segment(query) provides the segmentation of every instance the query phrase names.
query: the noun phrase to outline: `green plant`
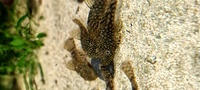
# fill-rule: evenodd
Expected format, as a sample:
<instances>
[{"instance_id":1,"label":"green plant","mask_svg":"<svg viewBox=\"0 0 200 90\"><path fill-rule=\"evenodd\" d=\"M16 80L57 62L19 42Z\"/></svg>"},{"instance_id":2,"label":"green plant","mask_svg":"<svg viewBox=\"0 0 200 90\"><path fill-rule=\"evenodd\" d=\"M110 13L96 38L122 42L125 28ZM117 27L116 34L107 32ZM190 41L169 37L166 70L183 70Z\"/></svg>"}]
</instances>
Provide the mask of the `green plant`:
<instances>
[{"instance_id":1,"label":"green plant","mask_svg":"<svg viewBox=\"0 0 200 90\"><path fill-rule=\"evenodd\" d=\"M44 77L40 63L37 61L37 57L35 53L37 49L38 49L43 46L42 38L46 36L46 34L44 33L39 33L39 34L35 36L32 29L31 25L32 21L27 9L26 10L26 11L23 16L17 15L15 5L18 1L16 0L15 4L11 7L5 7L0 1L0 75L8 75L23 74L26 87L27 90L29 89L33 90L33 85L34 77L38 68L39 68L42 79L44 81L43 77ZM16 17L19 16L21 17Z\"/></svg>"}]
</instances>

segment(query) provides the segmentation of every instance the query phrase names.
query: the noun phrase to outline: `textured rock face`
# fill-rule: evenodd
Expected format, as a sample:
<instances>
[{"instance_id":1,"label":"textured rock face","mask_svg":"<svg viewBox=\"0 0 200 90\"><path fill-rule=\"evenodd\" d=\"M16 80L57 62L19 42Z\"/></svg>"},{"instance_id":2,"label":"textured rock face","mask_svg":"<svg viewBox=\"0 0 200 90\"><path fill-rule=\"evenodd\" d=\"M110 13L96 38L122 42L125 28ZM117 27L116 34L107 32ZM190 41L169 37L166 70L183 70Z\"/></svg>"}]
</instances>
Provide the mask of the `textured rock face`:
<instances>
[{"instance_id":1,"label":"textured rock face","mask_svg":"<svg viewBox=\"0 0 200 90\"><path fill-rule=\"evenodd\" d=\"M124 73L120 69L121 63L126 60L131 60L139 90L169 90L167 89L176 90L198 90L200 87L200 40L200 0L181 0L183 1L167 0L119 0L121 4L118 14L122 21L123 25L123 39L119 49L115 57L115 67L116 71L115 80L115 88L119 90L131 90L130 83ZM71 59L70 53L64 49L64 43L70 36L69 31L79 28L72 20L76 17L86 23L89 9L84 3L79 3L75 0L43 0L40 9L45 18L41 23L38 30L47 32L48 36L45 40L45 45L38 54L45 74L46 84L42 85L39 78L36 78L36 82L39 90L105 90L105 83L99 79L91 82L87 81L80 77L77 73L66 68L66 63L70 61ZM80 46L80 41L76 43Z\"/></svg>"},{"instance_id":2,"label":"textured rock face","mask_svg":"<svg viewBox=\"0 0 200 90\"><path fill-rule=\"evenodd\" d=\"M124 42L121 46L122 49L118 52L122 55L128 51L127 55L128 59L132 60L137 80L136 80L141 90L147 90L145 89L156 90L192 90L197 90L200 88L199 84L200 84L200 31L200 0L189 0L179 1L169 0L165 1L149 0L139 1L141 0L124 0L122 7L122 14L121 16L123 21L125 38L124 37ZM118 62L120 58L116 58ZM121 58L126 58L125 56Z\"/></svg>"}]
</instances>

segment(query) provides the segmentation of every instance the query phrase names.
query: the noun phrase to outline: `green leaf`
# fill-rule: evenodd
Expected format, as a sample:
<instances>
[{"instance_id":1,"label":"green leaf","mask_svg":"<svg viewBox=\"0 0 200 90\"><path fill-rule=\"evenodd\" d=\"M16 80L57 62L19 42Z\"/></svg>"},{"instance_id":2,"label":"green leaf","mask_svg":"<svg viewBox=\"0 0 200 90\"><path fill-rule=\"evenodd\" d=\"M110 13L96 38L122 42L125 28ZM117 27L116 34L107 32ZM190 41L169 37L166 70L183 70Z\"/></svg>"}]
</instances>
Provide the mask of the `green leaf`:
<instances>
[{"instance_id":1,"label":"green leaf","mask_svg":"<svg viewBox=\"0 0 200 90\"><path fill-rule=\"evenodd\" d=\"M18 20L16 28L17 30L21 29L21 24L28 16L28 14L23 15L19 20Z\"/></svg>"},{"instance_id":2,"label":"green leaf","mask_svg":"<svg viewBox=\"0 0 200 90\"><path fill-rule=\"evenodd\" d=\"M22 55L20 58L21 59L17 62L17 66L20 68L24 68L22 67L26 65L25 58L27 58Z\"/></svg>"},{"instance_id":3,"label":"green leaf","mask_svg":"<svg viewBox=\"0 0 200 90\"><path fill-rule=\"evenodd\" d=\"M21 26L21 23L29 16L26 14L24 15L18 20L17 25L17 26Z\"/></svg>"},{"instance_id":4,"label":"green leaf","mask_svg":"<svg viewBox=\"0 0 200 90\"><path fill-rule=\"evenodd\" d=\"M23 40L19 39L16 39L11 42L9 43L14 46L19 46L24 44Z\"/></svg>"},{"instance_id":5,"label":"green leaf","mask_svg":"<svg viewBox=\"0 0 200 90\"><path fill-rule=\"evenodd\" d=\"M4 33L7 38L11 37L11 34L7 33Z\"/></svg>"},{"instance_id":6,"label":"green leaf","mask_svg":"<svg viewBox=\"0 0 200 90\"><path fill-rule=\"evenodd\" d=\"M39 33L37 36L37 38L42 38L48 36L44 33Z\"/></svg>"},{"instance_id":7,"label":"green leaf","mask_svg":"<svg viewBox=\"0 0 200 90\"><path fill-rule=\"evenodd\" d=\"M42 41L41 40L37 40L35 41L34 41L37 46L39 47L44 45Z\"/></svg>"}]
</instances>

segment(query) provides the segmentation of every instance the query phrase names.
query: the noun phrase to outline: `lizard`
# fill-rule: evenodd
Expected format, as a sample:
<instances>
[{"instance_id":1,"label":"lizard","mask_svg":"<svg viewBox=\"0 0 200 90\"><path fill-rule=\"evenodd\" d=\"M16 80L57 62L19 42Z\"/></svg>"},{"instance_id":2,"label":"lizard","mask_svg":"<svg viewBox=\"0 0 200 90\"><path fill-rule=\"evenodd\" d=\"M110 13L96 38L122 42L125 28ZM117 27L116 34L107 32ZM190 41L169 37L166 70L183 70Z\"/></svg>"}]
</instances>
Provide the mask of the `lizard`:
<instances>
[{"instance_id":1,"label":"lizard","mask_svg":"<svg viewBox=\"0 0 200 90\"><path fill-rule=\"evenodd\" d=\"M87 27L77 19L73 19L73 22L77 24L79 26L81 35L80 34L81 45L86 54L93 59L97 59L100 60L101 64L101 74L105 82L107 87L106 90L114 90L114 86L113 81L115 71L114 68L114 61L113 61L115 54L115 52L121 42L121 23L119 19L117 18L116 13L117 5L118 1L116 0L85 0L86 3L90 9L90 10L87 23ZM137 84L135 83L135 79L134 75L132 71L129 71L131 67L130 68L130 63L126 62L121 66L121 68L125 73L131 82L132 84L132 88L133 90L137 90ZM126 64L129 65L129 66L126 66Z\"/></svg>"},{"instance_id":2,"label":"lizard","mask_svg":"<svg viewBox=\"0 0 200 90\"><path fill-rule=\"evenodd\" d=\"M114 68L114 64L113 59L114 59L115 51L120 43L121 38L120 37L120 30L118 27L119 23L115 22L115 14L117 7L117 0L87 0L91 2L87 4L90 8L90 10L87 23L87 28L77 19L73 19L74 22L80 27L81 31L81 45L83 49L87 54L89 57L93 58L97 58L101 61L102 67L101 65L101 70L103 78L106 83L107 87L107 90L113 89Z\"/></svg>"}]
</instances>

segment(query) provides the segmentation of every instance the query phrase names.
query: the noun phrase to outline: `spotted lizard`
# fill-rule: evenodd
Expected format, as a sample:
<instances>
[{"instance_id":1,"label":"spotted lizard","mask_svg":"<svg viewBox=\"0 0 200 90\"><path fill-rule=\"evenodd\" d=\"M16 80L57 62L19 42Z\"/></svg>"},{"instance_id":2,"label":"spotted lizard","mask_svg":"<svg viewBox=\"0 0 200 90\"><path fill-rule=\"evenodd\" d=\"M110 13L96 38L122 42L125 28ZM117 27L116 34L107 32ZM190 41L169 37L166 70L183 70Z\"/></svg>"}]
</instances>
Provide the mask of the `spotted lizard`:
<instances>
[{"instance_id":1,"label":"spotted lizard","mask_svg":"<svg viewBox=\"0 0 200 90\"><path fill-rule=\"evenodd\" d=\"M64 48L71 53L72 57L72 60L67 63L66 66L68 69L76 71L83 79L87 81L91 81L96 79L98 77L102 79L102 77L99 73L101 72L97 71L99 62L98 63L98 59L93 59L93 64L92 62L90 63L88 62L89 58L86 54L82 49L76 47L75 42L73 38L70 38L65 41L65 43ZM130 60L126 60L122 62L121 66L121 70L126 74L130 81L132 85L132 90L138 90L138 88L137 83L135 79L136 79L134 75L133 67L131 66L131 62Z\"/></svg>"},{"instance_id":2,"label":"spotted lizard","mask_svg":"<svg viewBox=\"0 0 200 90\"><path fill-rule=\"evenodd\" d=\"M114 61L113 61L115 54L116 50L121 42L121 22L116 17L116 12L118 0L85 0L86 3L90 9L90 10L87 23L87 27L77 19L73 19L73 23L74 22L79 26L81 35L80 36L81 44L82 48L84 51L90 58L99 60L102 63L98 64L102 67L100 67L101 74L103 78L102 78L106 83L107 87L106 90L115 90L114 87L114 80L113 82L114 76L114 71L115 73L114 66ZM122 70L125 72L132 83L133 90L137 90L137 86L135 82L135 77L126 69L127 67L130 68L130 66L122 65ZM128 65L130 65L127 63L123 63Z\"/></svg>"}]
</instances>

